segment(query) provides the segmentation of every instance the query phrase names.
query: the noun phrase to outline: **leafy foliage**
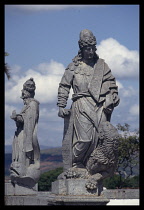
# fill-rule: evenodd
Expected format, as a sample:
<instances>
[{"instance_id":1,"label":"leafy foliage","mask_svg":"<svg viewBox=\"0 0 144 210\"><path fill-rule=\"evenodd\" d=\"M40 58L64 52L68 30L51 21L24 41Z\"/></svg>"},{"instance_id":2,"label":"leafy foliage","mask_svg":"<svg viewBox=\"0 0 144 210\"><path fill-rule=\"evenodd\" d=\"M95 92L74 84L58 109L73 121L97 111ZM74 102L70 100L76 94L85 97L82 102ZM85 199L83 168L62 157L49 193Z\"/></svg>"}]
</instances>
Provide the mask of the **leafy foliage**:
<instances>
[{"instance_id":1,"label":"leafy foliage","mask_svg":"<svg viewBox=\"0 0 144 210\"><path fill-rule=\"evenodd\" d=\"M41 191L50 191L51 189L51 183L57 179L57 176L63 172L63 168L62 167L58 167L60 168L57 168L53 170L51 170L42 174L40 177L38 184L38 190Z\"/></svg>"},{"instance_id":2,"label":"leafy foliage","mask_svg":"<svg viewBox=\"0 0 144 210\"><path fill-rule=\"evenodd\" d=\"M103 181L104 185L104 186L109 189L122 188L127 188L125 187L132 188L138 188L139 186L139 176L135 176L134 177L136 168L138 169L139 161L139 133L140 132L136 131L132 134L130 131L130 124L129 126L126 122L124 125L119 124L118 123L117 128L121 133L121 138L119 139L118 158L118 162L117 166L116 173L113 177L109 177Z\"/></svg>"},{"instance_id":3,"label":"leafy foliage","mask_svg":"<svg viewBox=\"0 0 144 210\"><path fill-rule=\"evenodd\" d=\"M108 189L125 188L139 188L139 176L136 176L129 178L126 179L122 177L120 179L120 176L115 174L113 177L109 177L104 180L103 183L104 187L106 187Z\"/></svg>"},{"instance_id":4,"label":"leafy foliage","mask_svg":"<svg viewBox=\"0 0 144 210\"><path fill-rule=\"evenodd\" d=\"M119 151L118 158L118 163L117 170L116 170L119 174L120 176L124 176L125 179L133 175L134 174L134 170L137 165L138 167L139 161L139 133L138 131L136 132L132 135L129 130L130 126L129 125L125 123L125 125L123 126L119 124L117 126L118 130L122 131L122 133L121 137L119 141L119 146L118 153Z\"/></svg>"}]
</instances>

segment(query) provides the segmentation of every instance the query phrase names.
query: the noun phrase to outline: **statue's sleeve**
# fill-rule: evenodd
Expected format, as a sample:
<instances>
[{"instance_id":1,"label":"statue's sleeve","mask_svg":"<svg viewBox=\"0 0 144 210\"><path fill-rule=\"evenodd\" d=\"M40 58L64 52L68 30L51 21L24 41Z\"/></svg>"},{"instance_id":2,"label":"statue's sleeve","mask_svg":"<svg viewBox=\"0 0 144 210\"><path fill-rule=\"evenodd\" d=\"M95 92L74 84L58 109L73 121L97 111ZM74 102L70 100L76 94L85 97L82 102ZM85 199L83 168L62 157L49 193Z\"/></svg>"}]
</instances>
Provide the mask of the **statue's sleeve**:
<instances>
[{"instance_id":1,"label":"statue's sleeve","mask_svg":"<svg viewBox=\"0 0 144 210\"><path fill-rule=\"evenodd\" d=\"M24 142L25 152L28 152L33 150L33 135L36 123L37 123L39 116L39 106L37 102L35 101L31 101L27 110L26 111L26 112L23 117L24 119L24 135L25 137Z\"/></svg>"},{"instance_id":2,"label":"statue's sleeve","mask_svg":"<svg viewBox=\"0 0 144 210\"><path fill-rule=\"evenodd\" d=\"M114 76L113 76L111 71L107 64L105 62L104 74L103 78L103 82L104 86L109 87L110 94L112 95L114 107L118 105L120 101L120 99L118 95L118 86L116 85L116 81Z\"/></svg>"},{"instance_id":3,"label":"statue's sleeve","mask_svg":"<svg viewBox=\"0 0 144 210\"><path fill-rule=\"evenodd\" d=\"M57 104L60 108L61 107L65 108L67 104L67 102L69 95L70 89L72 85L73 80L73 76L74 72L73 65L70 64L66 69L59 85L58 92L58 100Z\"/></svg>"}]
</instances>

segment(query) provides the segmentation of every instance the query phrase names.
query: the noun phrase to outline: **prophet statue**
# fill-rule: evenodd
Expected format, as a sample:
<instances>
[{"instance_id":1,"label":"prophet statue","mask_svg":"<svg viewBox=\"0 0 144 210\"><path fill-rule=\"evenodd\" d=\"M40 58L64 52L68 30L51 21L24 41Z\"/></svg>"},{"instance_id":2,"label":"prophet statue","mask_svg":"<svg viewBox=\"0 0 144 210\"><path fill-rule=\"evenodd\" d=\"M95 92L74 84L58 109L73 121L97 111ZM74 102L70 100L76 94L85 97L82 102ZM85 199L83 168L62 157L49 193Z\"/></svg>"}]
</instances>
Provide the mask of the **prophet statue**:
<instances>
[{"instance_id":1,"label":"prophet statue","mask_svg":"<svg viewBox=\"0 0 144 210\"><path fill-rule=\"evenodd\" d=\"M19 114L17 114L15 110L12 113L11 119L15 121L17 129L16 129L13 141L12 148L12 162L10 168L10 172L11 182L15 184L16 183L21 185L26 186L32 187L37 183L40 176L40 149L37 136L37 131L39 116L39 103L35 98L34 100L35 91L36 87L33 78L31 78L25 82L23 86L21 99L22 97L24 104L24 106Z\"/></svg>"},{"instance_id":2,"label":"prophet statue","mask_svg":"<svg viewBox=\"0 0 144 210\"><path fill-rule=\"evenodd\" d=\"M96 52L96 38L90 30L85 29L80 32L79 42L78 40L79 48L78 53L67 67L60 82L58 90L58 100L57 104L59 108L58 116L64 118L64 131L62 151L65 173L58 178L72 178L78 176L86 169L90 175L101 173L97 177L95 181L108 176L114 171L117 151L118 132L110 123L112 113L115 107L119 104L120 100L118 94L118 86L116 85L116 81L109 67L104 60L100 58ZM70 109L65 109L71 88L73 89L72 101L73 101ZM85 185L89 188L94 188L96 185L92 179ZM108 161L112 162L110 173L106 172L111 165L108 165ZM109 141L111 146L106 146L106 140ZM106 150L111 151L112 155L106 154ZM107 165L103 162L106 161L107 156ZM114 143L116 147L112 147ZM103 168L102 162L105 164Z\"/></svg>"}]
</instances>

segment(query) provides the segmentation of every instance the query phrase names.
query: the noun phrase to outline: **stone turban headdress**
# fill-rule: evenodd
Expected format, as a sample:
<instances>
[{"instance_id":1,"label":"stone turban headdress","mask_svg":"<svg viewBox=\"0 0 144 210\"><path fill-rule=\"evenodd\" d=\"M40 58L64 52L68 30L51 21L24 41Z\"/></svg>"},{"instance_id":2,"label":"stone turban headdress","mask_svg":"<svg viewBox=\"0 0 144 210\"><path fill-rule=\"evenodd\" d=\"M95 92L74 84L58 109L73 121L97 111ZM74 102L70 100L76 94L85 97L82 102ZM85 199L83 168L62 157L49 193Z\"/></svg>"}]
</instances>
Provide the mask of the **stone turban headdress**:
<instances>
[{"instance_id":1,"label":"stone turban headdress","mask_svg":"<svg viewBox=\"0 0 144 210\"><path fill-rule=\"evenodd\" d=\"M85 29L81 31L80 34L80 38L78 42L79 46L80 49L84 47L85 46L92 45L96 45L97 43L96 42L96 38L90 30L86 29Z\"/></svg>"},{"instance_id":2,"label":"stone turban headdress","mask_svg":"<svg viewBox=\"0 0 144 210\"><path fill-rule=\"evenodd\" d=\"M34 78L30 78L30 79L26 81L23 85L23 89L26 90L31 93L32 92L34 92L36 88L35 83L33 79Z\"/></svg>"}]
</instances>

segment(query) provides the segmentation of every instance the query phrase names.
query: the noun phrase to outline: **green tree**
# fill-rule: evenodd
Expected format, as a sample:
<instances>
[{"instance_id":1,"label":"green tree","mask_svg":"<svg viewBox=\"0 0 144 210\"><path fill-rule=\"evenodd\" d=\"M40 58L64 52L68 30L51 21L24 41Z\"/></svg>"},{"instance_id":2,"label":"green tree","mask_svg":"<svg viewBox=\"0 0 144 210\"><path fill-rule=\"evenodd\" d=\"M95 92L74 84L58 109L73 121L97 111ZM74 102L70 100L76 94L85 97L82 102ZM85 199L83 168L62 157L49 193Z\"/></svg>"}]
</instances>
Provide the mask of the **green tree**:
<instances>
[{"instance_id":1,"label":"green tree","mask_svg":"<svg viewBox=\"0 0 144 210\"><path fill-rule=\"evenodd\" d=\"M121 133L121 138L119 139L118 158L118 162L116 170L116 174L112 177L110 177L104 180L104 186L107 188L111 189L127 187L133 188L136 187L136 189L139 185L139 176L135 176L135 173L139 174L138 173L139 159L139 131L137 131L133 132L133 135L130 131L130 124L129 126L126 122L124 125L121 125L120 122L117 126L117 130L118 128L120 135Z\"/></svg>"},{"instance_id":2,"label":"green tree","mask_svg":"<svg viewBox=\"0 0 144 210\"><path fill-rule=\"evenodd\" d=\"M38 190L41 191L50 191L51 189L51 183L55 181L57 179L58 175L62 173L63 172L63 168L62 167L58 167L60 168L57 168L53 170L48 171L42 174L41 174L40 178L38 182Z\"/></svg>"},{"instance_id":3,"label":"green tree","mask_svg":"<svg viewBox=\"0 0 144 210\"><path fill-rule=\"evenodd\" d=\"M125 184L127 188L127 184L129 188L139 188L139 176L135 176L130 178L129 178L125 180Z\"/></svg>"},{"instance_id":4,"label":"green tree","mask_svg":"<svg viewBox=\"0 0 144 210\"><path fill-rule=\"evenodd\" d=\"M113 177L109 177L104 180L103 183L104 187L106 187L108 189L124 188L139 188L139 176L130 177L126 179L122 177L121 178L120 180L120 176L115 174Z\"/></svg>"},{"instance_id":5,"label":"green tree","mask_svg":"<svg viewBox=\"0 0 144 210\"><path fill-rule=\"evenodd\" d=\"M106 178L105 180L104 178L103 185L103 186L107 188L108 189L114 189L119 188L120 184L121 186L121 182L119 176L119 175L114 174L114 176Z\"/></svg>"},{"instance_id":6,"label":"green tree","mask_svg":"<svg viewBox=\"0 0 144 210\"><path fill-rule=\"evenodd\" d=\"M124 176L124 178L128 178L134 174L134 169L135 171L136 166L138 166L139 162L139 132L134 132L133 136L130 132L130 127L129 125L125 123L124 126L123 126L119 124L117 125L117 129L120 131L122 131L120 140L119 141L118 158L119 156L118 161L117 172L118 172L120 176Z\"/></svg>"},{"instance_id":7,"label":"green tree","mask_svg":"<svg viewBox=\"0 0 144 210\"><path fill-rule=\"evenodd\" d=\"M139 186L139 176L135 176L137 173L138 175L139 161L139 131L131 132L130 131L130 125L126 123L123 125L121 125L120 123L116 126L121 136L120 140L119 138L118 158L118 162L115 175L113 177L109 177L106 179L105 179L103 183L106 188L111 189L127 187L134 188L138 188Z\"/></svg>"}]
</instances>

